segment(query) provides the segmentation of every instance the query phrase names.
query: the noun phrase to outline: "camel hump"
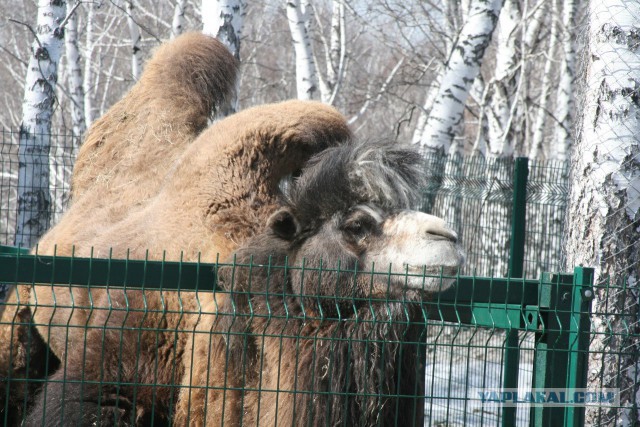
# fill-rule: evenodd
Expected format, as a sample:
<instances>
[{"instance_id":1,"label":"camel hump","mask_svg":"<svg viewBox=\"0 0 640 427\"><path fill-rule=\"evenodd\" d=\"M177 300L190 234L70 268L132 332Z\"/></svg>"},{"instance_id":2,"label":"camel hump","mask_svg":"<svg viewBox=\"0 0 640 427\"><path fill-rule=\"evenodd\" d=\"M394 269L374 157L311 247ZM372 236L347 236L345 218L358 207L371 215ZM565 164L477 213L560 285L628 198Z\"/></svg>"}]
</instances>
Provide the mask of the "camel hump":
<instances>
[{"instance_id":1,"label":"camel hump","mask_svg":"<svg viewBox=\"0 0 640 427\"><path fill-rule=\"evenodd\" d=\"M140 79L124 97L110 108L106 113L92 124L78 153L72 184L72 199L76 199L92 188L100 188L100 195L110 188L120 188L119 192L130 193L129 188L136 187L145 193L135 196L145 198L154 194L164 173L182 152L208 125L208 120L214 112L227 104L235 92L238 67L238 62L223 44L211 37L198 33L187 33L159 47L147 63ZM130 206L124 205L122 209L127 210Z\"/></svg>"},{"instance_id":2,"label":"camel hump","mask_svg":"<svg viewBox=\"0 0 640 427\"><path fill-rule=\"evenodd\" d=\"M169 101L178 112L183 108L190 110L198 106L200 114L210 115L214 109L218 109L229 101L235 91L239 64L227 48L220 42L214 38L197 32L190 32L182 35L171 41L160 46L148 62L142 75L139 84L148 96Z\"/></svg>"}]
</instances>

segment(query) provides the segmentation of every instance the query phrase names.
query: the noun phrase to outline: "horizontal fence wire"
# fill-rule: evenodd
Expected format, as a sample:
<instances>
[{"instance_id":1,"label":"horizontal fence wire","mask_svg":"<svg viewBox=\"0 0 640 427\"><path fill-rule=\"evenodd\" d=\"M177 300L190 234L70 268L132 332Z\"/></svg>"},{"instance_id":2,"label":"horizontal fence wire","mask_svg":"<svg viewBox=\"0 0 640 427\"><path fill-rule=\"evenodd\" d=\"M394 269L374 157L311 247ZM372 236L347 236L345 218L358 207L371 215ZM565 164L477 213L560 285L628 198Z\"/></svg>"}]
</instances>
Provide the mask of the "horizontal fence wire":
<instances>
[{"instance_id":1,"label":"horizontal fence wire","mask_svg":"<svg viewBox=\"0 0 640 427\"><path fill-rule=\"evenodd\" d=\"M500 405L482 402L476 390L500 390L505 377L504 360L508 331L517 331L519 347L518 389L525 393L533 388L534 359L545 334L555 333L562 338L547 343L548 349L566 354L566 349L554 347L570 330L552 326L547 317L569 315L570 311L545 312L543 293L554 280L509 279L456 276L457 285L427 297L397 285L407 281L407 276L339 270L340 274L365 275L368 280L388 283L384 294L335 297L318 288L317 294L302 294L280 287L276 278L289 276L305 267L268 265L172 263L131 260L87 259L7 254L0 256L0 280L13 285L24 284L31 292L28 302L20 292L5 305L0 324L4 339L0 341L0 361L11 361L0 377L0 415L9 426L58 416L68 426L109 413L114 422L184 425L186 415L192 423L208 417L210 424L259 425L301 425L345 425L502 425ZM517 425L529 424L531 408L524 403L516 409ZM216 286L216 276L224 271L236 280L225 291ZM443 287L449 277L439 275ZM323 269L324 275L337 270Z\"/></svg>"}]
</instances>

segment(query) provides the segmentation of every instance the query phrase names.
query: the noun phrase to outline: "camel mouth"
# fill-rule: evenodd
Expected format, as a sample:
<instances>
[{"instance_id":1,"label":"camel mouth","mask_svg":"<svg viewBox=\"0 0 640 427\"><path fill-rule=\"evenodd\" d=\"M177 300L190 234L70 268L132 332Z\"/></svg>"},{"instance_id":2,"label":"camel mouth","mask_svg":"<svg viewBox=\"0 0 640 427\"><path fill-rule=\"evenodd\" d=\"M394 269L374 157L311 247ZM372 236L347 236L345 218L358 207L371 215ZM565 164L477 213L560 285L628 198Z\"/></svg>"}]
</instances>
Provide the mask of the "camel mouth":
<instances>
[{"instance_id":1,"label":"camel mouth","mask_svg":"<svg viewBox=\"0 0 640 427\"><path fill-rule=\"evenodd\" d=\"M445 266L436 266L416 265L405 263L403 265L403 270L411 275L444 277L449 278L457 276L459 271L459 267Z\"/></svg>"},{"instance_id":2,"label":"camel mouth","mask_svg":"<svg viewBox=\"0 0 640 427\"><path fill-rule=\"evenodd\" d=\"M459 266L432 266L404 264L404 269L406 277L402 287L432 293L438 293L446 290L456 283L456 279L459 273Z\"/></svg>"}]
</instances>

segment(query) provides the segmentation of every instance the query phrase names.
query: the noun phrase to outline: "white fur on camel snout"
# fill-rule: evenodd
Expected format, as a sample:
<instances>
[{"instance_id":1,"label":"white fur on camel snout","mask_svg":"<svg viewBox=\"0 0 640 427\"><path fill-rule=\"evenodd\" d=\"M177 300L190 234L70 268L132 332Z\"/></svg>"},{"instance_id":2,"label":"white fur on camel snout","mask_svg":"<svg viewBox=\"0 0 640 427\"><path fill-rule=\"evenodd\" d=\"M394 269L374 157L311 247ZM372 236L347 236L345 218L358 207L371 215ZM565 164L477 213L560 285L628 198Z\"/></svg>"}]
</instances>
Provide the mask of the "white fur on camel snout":
<instances>
[{"instance_id":1,"label":"white fur on camel snout","mask_svg":"<svg viewBox=\"0 0 640 427\"><path fill-rule=\"evenodd\" d=\"M408 287L433 292L445 290L453 284L454 279L437 277L441 273L446 276L455 275L464 262L464 255L462 249L457 243L458 236L453 230L449 228L443 219L417 211L402 211L388 217L384 222L382 229L383 234L390 237L379 240L386 245L372 248L367 255L367 265L375 264L377 271L390 266L392 274L408 274L406 281Z\"/></svg>"}]
</instances>

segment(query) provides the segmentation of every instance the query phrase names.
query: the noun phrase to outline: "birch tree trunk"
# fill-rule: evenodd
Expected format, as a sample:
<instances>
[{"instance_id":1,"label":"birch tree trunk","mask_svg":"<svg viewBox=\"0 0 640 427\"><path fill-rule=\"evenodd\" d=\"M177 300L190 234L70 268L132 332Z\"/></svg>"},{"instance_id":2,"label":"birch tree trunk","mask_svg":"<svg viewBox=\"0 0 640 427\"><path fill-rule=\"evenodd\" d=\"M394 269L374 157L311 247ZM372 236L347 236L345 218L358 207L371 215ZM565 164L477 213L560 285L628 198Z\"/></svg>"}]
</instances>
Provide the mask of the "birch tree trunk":
<instances>
[{"instance_id":1,"label":"birch tree trunk","mask_svg":"<svg viewBox=\"0 0 640 427\"><path fill-rule=\"evenodd\" d=\"M312 100L317 89L317 83L316 66L314 61L309 30L311 8L309 4L300 0L287 0L286 5L287 17L294 46L296 69L296 90L298 99L308 100Z\"/></svg>"},{"instance_id":2,"label":"birch tree trunk","mask_svg":"<svg viewBox=\"0 0 640 427\"><path fill-rule=\"evenodd\" d=\"M529 153L529 158L536 159L539 155L543 148L542 148L545 132L546 124L549 120L549 101L552 84L554 87L556 82L553 82L553 72L552 68L556 62L554 57L557 43L558 43L558 26L557 21L558 11L558 0L553 0L552 5L550 21L551 28L544 70L542 75L541 92L539 99L533 131L532 141Z\"/></svg>"},{"instance_id":3,"label":"birch tree trunk","mask_svg":"<svg viewBox=\"0 0 640 427\"><path fill-rule=\"evenodd\" d=\"M504 5L500 13L495 72L494 78L486 87L487 94L486 99L487 141L489 154L493 156L506 157L511 157L514 151L514 135L511 131L512 115L516 113L513 107L517 101L515 98L517 85L516 67L521 61L520 54L517 49L517 35L516 31L521 21L521 14L518 0L504 0Z\"/></svg>"},{"instance_id":4,"label":"birch tree trunk","mask_svg":"<svg viewBox=\"0 0 640 427\"><path fill-rule=\"evenodd\" d=\"M240 41L245 13L245 2L240 0L202 0L202 10L203 32L216 38L226 45L236 58L240 60Z\"/></svg>"},{"instance_id":5,"label":"birch tree trunk","mask_svg":"<svg viewBox=\"0 0 640 427\"><path fill-rule=\"evenodd\" d=\"M467 20L461 30L458 40L454 46L450 57L443 74L437 95L420 140L418 142L422 148L431 151L448 151L457 132L462 119L466 100L473 81L478 74L484 55L485 50L490 43L492 34L496 26L503 0L477 0L472 3Z\"/></svg>"},{"instance_id":6,"label":"birch tree trunk","mask_svg":"<svg viewBox=\"0 0 640 427\"><path fill-rule=\"evenodd\" d=\"M575 0L564 0L562 10L562 54L558 87L556 99L556 117L558 121L555 133L554 143L551 150L554 157L560 160L567 160L572 142L571 134L572 135L574 103L575 57L575 49L573 39L575 17L577 5Z\"/></svg>"},{"instance_id":7,"label":"birch tree trunk","mask_svg":"<svg viewBox=\"0 0 640 427\"><path fill-rule=\"evenodd\" d=\"M241 37L245 13L246 3L242 0L202 0L202 11L203 33L216 38L224 44L229 49L236 59L240 60ZM236 87L235 94L229 105L222 108L218 113L218 117L224 117L235 113L239 109L237 95L238 91ZM235 84L239 84L239 80Z\"/></svg>"},{"instance_id":8,"label":"birch tree trunk","mask_svg":"<svg viewBox=\"0 0 640 427\"><path fill-rule=\"evenodd\" d=\"M171 28L171 40L182 34L184 30L185 16L186 0L178 0L175 7L174 12Z\"/></svg>"},{"instance_id":9,"label":"birch tree trunk","mask_svg":"<svg viewBox=\"0 0 640 427\"><path fill-rule=\"evenodd\" d=\"M426 155L438 157L447 152L451 155L456 153L456 146L454 140L463 117L465 103L475 79L478 75L485 50L490 43L492 34L496 26L503 0L477 0L470 5L470 9L457 41L452 48L450 56L441 76L440 81L429 116L420 135L420 139L414 138L413 143L418 143ZM435 161L434 167L430 169L428 178L432 191L424 197L422 210L431 213L435 206L435 199L442 182L446 161ZM422 124L419 119L417 132ZM427 97L427 104L431 100Z\"/></svg>"},{"instance_id":10,"label":"birch tree trunk","mask_svg":"<svg viewBox=\"0 0 640 427\"><path fill-rule=\"evenodd\" d=\"M77 140L83 136L86 130L85 111L84 106L85 96L83 84L83 77L81 60L78 45L77 16L75 10L77 6L70 3L67 6L67 12L68 18L65 27L65 51L68 69L68 81L71 104L71 108L73 135Z\"/></svg>"},{"instance_id":11,"label":"birch tree trunk","mask_svg":"<svg viewBox=\"0 0 640 427\"><path fill-rule=\"evenodd\" d=\"M94 3L90 1L87 7L85 43L85 57L83 81L84 95L84 112L85 124L87 128L90 126L93 120L93 108L91 84L92 84L92 72L91 67L94 47L93 38L94 10Z\"/></svg>"},{"instance_id":12,"label":"birch tree trunk","mask_svg":"<svg viewBox=\"0 0 640 427\"><path fill-rule=\"evenodd\" d=\"M640 222L640 100L637 93L640 80L640 65L638 19L640 15L640 3L622 0L602 0L590 2L588 44L584 114L573 154L573 162L571 174L572 185L567 232L567 267L582 265L595 267L597 287L593 304L594 311L588 377L590 387L619 389L622 409L598 408L587 408L586 425L608 425L631 426L640 423L638 408L640 404L640 329L638 321L639 310L640 252L639 226Z\"/></svg>"},{"instance_id":13,"label":"birch tree trunk","mask_svg":"<svg viewBox=\"0 0 640 427\"><path fill-rule=\"evenodd\" d=\"M345 69L346 49L346 29L345 8L343 0L334 0L332 3L332 14L329 45L328 48L325 43L326 55L326 75L323 79L322 73L318 73L321 100L327 104L332 105L334 102L341 85Z\"/></svg>"},{"instance_id":14,"label":"birch tree trunk","mask_svg":"<svg viewBox=\"0 0 640 427\"><path fill-rule=\"evenodd\" d=\"M126 4L127 21L131 38L132 60L132 75L134 80L138 80L142 71L143 65L141 45L141 35L139 27L134 18L134 14L135 6L132 0L128 0Z\"/></svg>"},{"instance_id":15,"label":"birch tree trunk","mask_svg":"<svg viewBox=\"0 0 640 427\"><path fill-rule=\"evenodd\" d=\"M64 44L64 32L60 26L66 15L66 2L58 0L39 0L37 11L36 40L32 43L31 54L28 64L23 105L23 116L19 134L18 206L18 210L15 245L23 247L32 247L50 226L50 214L51 199L49 185L49 161L51 121L55 99L58 65Z\"/></svg>"}]
</instances>

